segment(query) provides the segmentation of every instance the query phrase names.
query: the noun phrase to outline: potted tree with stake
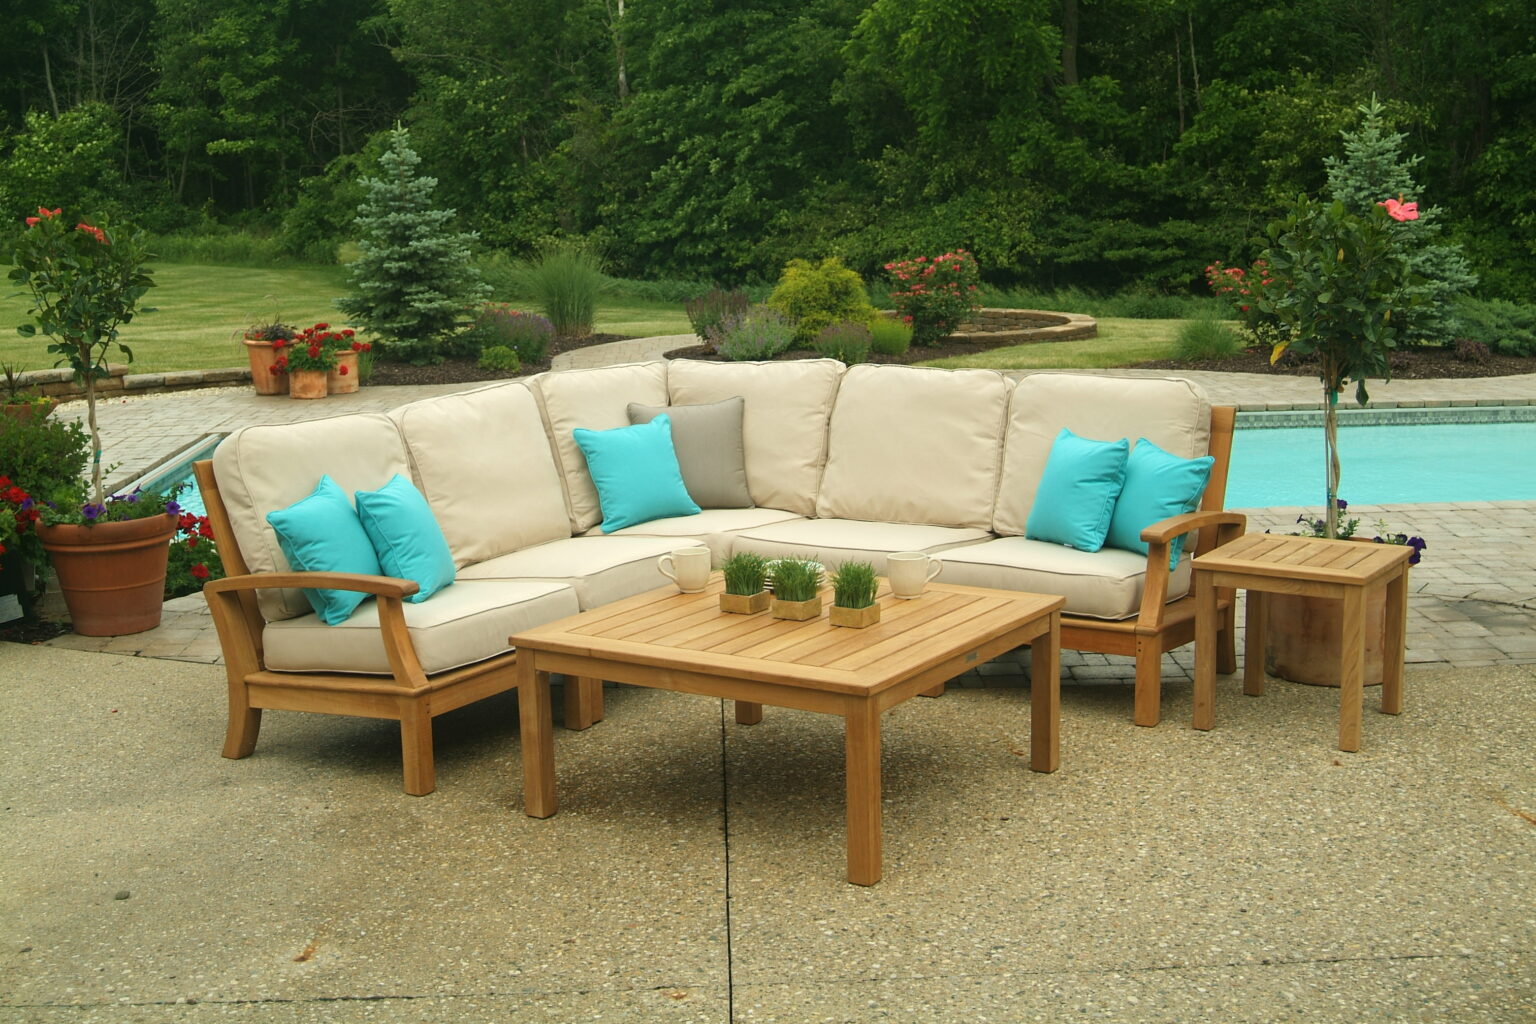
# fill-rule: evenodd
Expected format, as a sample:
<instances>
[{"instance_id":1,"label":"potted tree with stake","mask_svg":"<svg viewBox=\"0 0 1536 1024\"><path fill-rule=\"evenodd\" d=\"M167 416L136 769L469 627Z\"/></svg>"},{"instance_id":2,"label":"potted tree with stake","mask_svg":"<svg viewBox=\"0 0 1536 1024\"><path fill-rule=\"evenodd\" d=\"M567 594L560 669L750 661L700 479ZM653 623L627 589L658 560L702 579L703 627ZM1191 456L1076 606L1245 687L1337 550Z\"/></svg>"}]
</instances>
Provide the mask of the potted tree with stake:
<instances>
[{"instance_id":1,"label":"potted tree with stake","mask_svg":"<svg viewBox=\"0 0 1536 1024\"><path fill-rule=\"evenodd\" d=\"M102 446L96 411L96 381L107 375L106 358L115 349L131 361L133 353L117 339L120 327L133 319L139 301L154 283L145 265L148 258L140 232L115 231L95 218L70 225L60 209L39 208L15 243L9 279L29 292L33 321L16 328L22 336L47 335L47 351L72 368L84 384L92 454L87 501L62 503L44 511L35 530L57 573L76 632L86 635L117 635L150 629L159 622L169 541L177 529L176 504L163 496L139 494L104 496L101 464Z\"/></svg>"}]
</instances>

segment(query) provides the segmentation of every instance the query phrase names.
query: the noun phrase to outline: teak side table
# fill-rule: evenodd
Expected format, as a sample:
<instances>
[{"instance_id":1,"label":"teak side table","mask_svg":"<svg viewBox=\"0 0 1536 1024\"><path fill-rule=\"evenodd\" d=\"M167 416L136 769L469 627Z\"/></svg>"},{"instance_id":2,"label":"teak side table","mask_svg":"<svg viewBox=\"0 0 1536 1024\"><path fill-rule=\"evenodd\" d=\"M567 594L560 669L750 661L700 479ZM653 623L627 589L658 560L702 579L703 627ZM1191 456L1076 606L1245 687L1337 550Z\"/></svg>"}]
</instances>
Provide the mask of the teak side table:
<instances>
[{"instance_id":1,"label":"teak side table","mask_svg":"<svg viewBox=\"0 0 1536 1024\"><path fill-rule=\"evenodd\" d=\"M1406 546L1270 534L1249 534L1194 559L1192 587L1196 598L1196 638L1193 728L1208 731L1214 724L1215 643L1218 587L1247 589L1246 632L1244 648L1244 694L1262 696L1266 680L1264 661L1267 594L1274 593L1333 598L1340 600L1341 634L1339 750L1358 751L1360 744L1365 656L1365 609L1368 590L1385 587L1386 627L1383 646L1384 664L1381 713L1396 714L1401 712L1407 601L1407 573L1411 549Z\"/></svg>"}]
</instances>

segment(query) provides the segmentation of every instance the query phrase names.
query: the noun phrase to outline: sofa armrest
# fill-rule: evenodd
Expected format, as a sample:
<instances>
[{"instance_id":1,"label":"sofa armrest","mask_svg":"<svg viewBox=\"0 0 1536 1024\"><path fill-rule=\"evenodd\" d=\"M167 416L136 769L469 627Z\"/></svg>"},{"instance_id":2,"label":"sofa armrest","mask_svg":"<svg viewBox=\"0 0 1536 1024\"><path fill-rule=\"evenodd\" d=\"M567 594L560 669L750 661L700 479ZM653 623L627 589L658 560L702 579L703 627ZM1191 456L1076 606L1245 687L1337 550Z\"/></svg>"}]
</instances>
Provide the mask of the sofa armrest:
<instances>
[{"instance_id":1,"label":"sofa armrest","mask_svg":"<svg viewBox=\"0 0 1536 1024\"><path fill-rule=\"evenodd\" d=\"M1215 528L1217 535L1217 544L1224 544L1242 535L1246 527L1246 515L1228 511L1197 511L1170 517L1150 525L1141 532L1140 537L1148 546L1148 563L1142 599L1137 618L1137 631L1154 632L1160 631L1167 600L1167 590L1170 577L1170 546L1175 539L1197 529Z\"/></svg>"},{"instance_id":2,"label":"sofa armrest","mask_svg":"<svg viewBox=\"0 0 1536 1024\"><path fill-rule=\"evenodd\" d=\"M375 575L328 572L286 572L282 573L254 573L228 577L205 584L204 593L214 620L231 674L246 674L265 668L260 635L248 627L238 598L242 593L271 588L322 588L362 592L376 596L382 641L396 682L409 687L423 686L426 680L405 623L402 601L420 590L416 581Z\"/></svg>"}]
</instances>

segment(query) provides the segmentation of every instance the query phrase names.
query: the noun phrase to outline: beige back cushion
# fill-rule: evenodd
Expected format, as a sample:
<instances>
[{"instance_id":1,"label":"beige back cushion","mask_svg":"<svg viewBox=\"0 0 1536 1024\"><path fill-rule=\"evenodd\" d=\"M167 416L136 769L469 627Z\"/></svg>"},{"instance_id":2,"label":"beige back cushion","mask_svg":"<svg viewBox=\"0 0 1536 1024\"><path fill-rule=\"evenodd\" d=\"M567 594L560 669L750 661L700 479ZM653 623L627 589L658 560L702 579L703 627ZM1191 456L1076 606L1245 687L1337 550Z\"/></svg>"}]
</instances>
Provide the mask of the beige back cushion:
<instances>
[{"instance_id":1,"label":"beige back cushion","mask_svg":"<svg viewBox=\"0 0 1536 1024\"><path fill-rule=\"evenodd\" d=\"M1063 427L1084 438L1106 441L1148 439L1171 454L1186 458L1202 456L1209 450L1210 403L1203 390L1188 380L1061 373L1036 373L1023 378L1014 389L1009 411L1002 475L992 530L1001 535L1022 536L1051 447Z\"/></svg>"},{"instance_id":2,"label":"beige back cushion","mask_svg":"<svg viewBox=\"0 0 1536 1024\"><path fill-rule=\"evenodd\" d=\"M814 514L817 490L826 457L828 419L844 368L842 363L829 359L771 362L716 362L678 359L671 362L668 373L670 405L708 404L738 395L744 399L742 435L748 487L755 505L807 515Z\"/></svg>"},{"instance_id":3,"label":"beige back cushion","mask_svg":"<svg viewBox=\"0 0 1536 1024\"><path fill-rule=\"evenodd\" d=\"M235 431L219 444L212 461L233 533L248 569L254 573L290 570L265 515L311 495L323 474L329 474L347 494L380 488L397 474L411 475L405 446L394 421L384 414L359 414L288 424L250 426ZM258 602L267 620L289 619L313 610L299 589L259 591Z\"/></svg>"},{"instance_id":4,"label":"beige back cushion","mask_svg":"<svg viewBox=\"0 0 1536 1024\"><path fill-rule=\"evenodd\" d=\"M591 369L549 372L532 377L528 383L538 400L563 484L571 533L581 533L602 522L600 503L584 457L573 436L574 429L604 430L631 426L627 411L629 404L668 405L666 362L652 362Z\"/></svg>"},{"instance_id":5,"label":"beige back cushion","mask_svg":"<svg viewBox=\"0 0 1536 1024\"><path fill-rule=\"evenodd\" d=\"M540 543L571 535L560 480L536 401L526 385L514 382L408 404L391 413L403 433L418 487L428 500L459 567Z\"/></svg>"},{"instance_id":6,"label":"beige back cushion","mask_svg":"<svg viewBox=\"0 0 1536 1024\"><path fill-rule=\"evenodd\" d=\"M829 454L815 513L818 517L989 529L997 483L1010 381L991 370L950 370L888 365L852 366L843 377L830 421Z\"/></svg>"}]
</instances>

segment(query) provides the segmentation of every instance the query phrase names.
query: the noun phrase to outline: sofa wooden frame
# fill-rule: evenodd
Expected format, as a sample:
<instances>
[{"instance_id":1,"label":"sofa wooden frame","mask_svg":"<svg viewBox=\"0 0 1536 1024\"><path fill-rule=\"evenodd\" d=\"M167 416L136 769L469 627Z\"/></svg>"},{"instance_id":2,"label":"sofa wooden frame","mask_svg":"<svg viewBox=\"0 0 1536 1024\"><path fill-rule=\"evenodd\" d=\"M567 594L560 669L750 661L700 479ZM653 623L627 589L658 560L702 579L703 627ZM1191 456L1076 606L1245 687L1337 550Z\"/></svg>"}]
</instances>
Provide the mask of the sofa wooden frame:
<instances>
[{"instance_id":1,"label":"sofa wooden frame","mask_svg":"<svg viewBox=\"0 0 1536 1024\"><path fill-rule=\"evenodd\" d=\"M431 718L517 686L515 652L511 651L474 664L430 675L423 670L407 630L402 601L419 589L414 582L381 576L314 572L250 573L234 536L210 459L196 462L193 468L227 576L203 587L223 652L228 688L228 723L222 756L239 760L254 752L264 709L306 711L399 721L406 794L424 795L436 789ZM365 592L377 598L382 640L391 669L390 676L267 670L263 656L263 620L255 596L263 588L321 587ZM584 729L602 718L601 680L572 678L565 686L565 723L568 728Z\"/></svg>"},{"instance_id":2,"label":"sofa wooden frame","mask_svg":"<svg viewBox=\"0 0 1536 1024\"><path fill-rule=\"evenodd\" d=\"M1223 511L1236 412L1235 406L1213 406L1211 411L1209 453L1215 458L1199 511L1169 518L1146 528L1140 536L1148 545L1148 566L1138 615L1118 621L1062 614L1061 648L1134 657L1135 661L1134 721L1138 726L1154 727L1160 720L1162 655L1195 640L1195 603L1193 592L1171 602L1167 600L1170 543L1191 529L1200 531L1191 553L1199 555L1244 534L1247 518L1239 513ZM1234 591L1225 587L1218 591L1217 669L1224 674L1236 671Z\"/></svg>"}]
</instances>

